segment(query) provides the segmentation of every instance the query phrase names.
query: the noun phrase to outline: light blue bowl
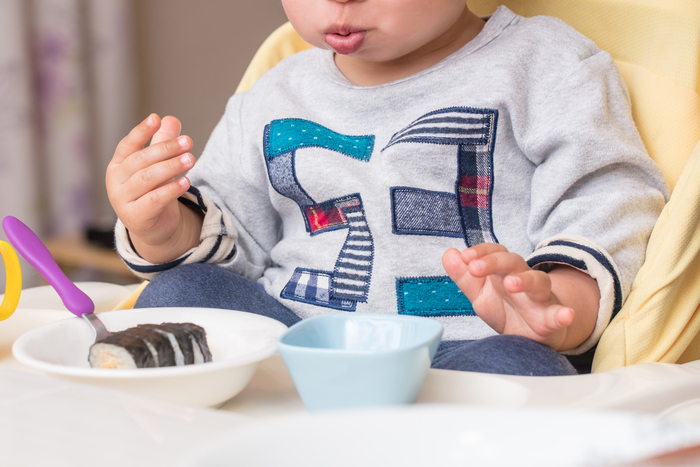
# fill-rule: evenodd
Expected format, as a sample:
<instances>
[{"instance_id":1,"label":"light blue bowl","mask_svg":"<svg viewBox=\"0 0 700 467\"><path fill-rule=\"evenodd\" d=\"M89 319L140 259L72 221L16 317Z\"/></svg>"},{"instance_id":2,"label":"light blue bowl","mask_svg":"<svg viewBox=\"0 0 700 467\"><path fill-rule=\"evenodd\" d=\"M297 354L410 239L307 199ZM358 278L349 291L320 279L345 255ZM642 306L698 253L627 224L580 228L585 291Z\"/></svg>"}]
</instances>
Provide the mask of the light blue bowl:
<instances>
[{"instance_id":1,"label":"light blue bowl","mask_svg":"<svg viewBox=\"0 0 700 467\"><path fill-rule=\"evenodd\" d=\"M306 408L311 411L329 409L406 404L416 400L442 335L442 323L432 319L412 316L350 313L341 313L311 317L294 325L278 338L278 348Z\"/></svg>"}]
</instances>

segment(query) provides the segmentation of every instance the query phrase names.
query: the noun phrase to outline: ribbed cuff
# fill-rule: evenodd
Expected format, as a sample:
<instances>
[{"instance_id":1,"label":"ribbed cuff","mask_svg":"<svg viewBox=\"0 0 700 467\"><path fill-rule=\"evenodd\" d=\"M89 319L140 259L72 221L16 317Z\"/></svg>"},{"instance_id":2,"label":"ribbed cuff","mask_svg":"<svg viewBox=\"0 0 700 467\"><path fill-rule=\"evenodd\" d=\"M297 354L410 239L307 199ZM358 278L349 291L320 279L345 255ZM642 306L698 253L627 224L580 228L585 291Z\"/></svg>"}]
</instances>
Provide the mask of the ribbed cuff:
<instances>
[{"instance_id":1,"label":"ribbed cuff","mask_svg":"<svg viewBox=\"0 0 700 467\"><path fill-rule=\"evenodd\" d=\"M546 270L554 264L565 264L588 274L597 282L601 296L596 324L593 332L589 338L576 348L561 353L573 355L581 354L596 345L602 334L612 319L622 307L623 297L623 289L618 268L610 255L601 247L593 241L584 237L573 235L564 235L550 238L540 243L535 250L527 259L528 265L534 269Z\"/></svg>"}]
</instances>

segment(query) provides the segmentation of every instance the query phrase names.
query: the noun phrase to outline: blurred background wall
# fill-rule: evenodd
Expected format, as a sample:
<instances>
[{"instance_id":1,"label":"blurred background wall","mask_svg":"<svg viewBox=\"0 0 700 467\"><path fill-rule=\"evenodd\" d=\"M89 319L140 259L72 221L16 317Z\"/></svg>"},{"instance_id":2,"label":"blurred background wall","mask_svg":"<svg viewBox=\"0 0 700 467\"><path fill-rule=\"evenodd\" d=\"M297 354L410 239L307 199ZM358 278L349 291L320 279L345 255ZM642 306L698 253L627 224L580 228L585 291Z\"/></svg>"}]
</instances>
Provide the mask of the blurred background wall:
<instances>
[{"instance_id":1,"label":"blurred background wall","mask_svg":"<svg viewBox=\"0 0 700 467\"><path fill-rule=\"evenodd\" d=\"M138 38L139 100L139 115L145 117L150 112L176 116L183 121L183 132L194 138L194 155L199 154L223 112L228 99L233 93L244 71L256 50L266 37L286 20L279 0L133 0L135 5L136 33Z\"/></svg>"},{"instance_id":2,"label":"blurred background wall","mask_svg":"<svg viewBox=\"0 0 700 467\"><path fill-rule=\"evenodd\" d=\"M194 139L193 154L198 157L253 54L265 38L286 19L279 0L0 0L0 218L10 215L18 217L61 253L81 246L90 231L94 247L111 228L115 219L104 190L104 171L120 138L150 113L178 116L183 124L183 132ZM128 282L136 278L108 276L87 268L71 267L74 280L110 280ZM40 276L22 260L24 287L42 284ZM4 268L0 268L0 294L4 289ZM0 240L6 240L4 233L0 231Z\"/></svg>"}]
</instances>

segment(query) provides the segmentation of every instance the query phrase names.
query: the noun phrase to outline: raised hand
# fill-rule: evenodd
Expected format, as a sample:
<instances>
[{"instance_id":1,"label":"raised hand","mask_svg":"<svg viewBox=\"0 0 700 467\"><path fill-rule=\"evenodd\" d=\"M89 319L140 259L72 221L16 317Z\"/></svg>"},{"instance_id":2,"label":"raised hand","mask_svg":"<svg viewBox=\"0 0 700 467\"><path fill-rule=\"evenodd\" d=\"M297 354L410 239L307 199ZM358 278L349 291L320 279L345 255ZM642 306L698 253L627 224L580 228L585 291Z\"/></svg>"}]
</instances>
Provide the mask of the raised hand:
<instances>
[{"instance_id":1,"label":"raised hand","mask_svg":"<svg viewBox=\"0 0 700 467\"><path fill-rule=\"evenodd\" d=\"M191 186L188 178L181 175L193 167L195 162L193 155L188 152L193 146L190 137L180 136L180 121L172 116L161 119L153 113L129 133L118 145L106 173L106 186L110 202L117 215L127 228L134 247L143 258L154 263L162 263L174 259L198 243L201 220L198 214L184 206L176 200ZM151 144L146 146L150 139Z\"/></svg>"},{"instance_id":2,"label":"raised hand","mask_svg":"<svg viewBox=\"0 0 700 467\"><path fill-rule=\"evenodd\" d=\"M446 272L471 302L475 311L488 325L501 334L512 334L524 336L558 350L564 350L575 347L589 336L594 327L599 297L595 281L586 274L563 265L548 273L530 268L522 257L509 251L500 244L484 243L462 251L451 249L445 252L442 261ZM577 295L577 285L580 281L582 285L580 290L588 294L581 301ZM577 317L581 327L572 332L571 327ZM558 288L567 298L559 297L553 292ZM575 302L576 307L565 306ZM572 292L575 298L571 300Z\"/></svg>"}]
</instances>

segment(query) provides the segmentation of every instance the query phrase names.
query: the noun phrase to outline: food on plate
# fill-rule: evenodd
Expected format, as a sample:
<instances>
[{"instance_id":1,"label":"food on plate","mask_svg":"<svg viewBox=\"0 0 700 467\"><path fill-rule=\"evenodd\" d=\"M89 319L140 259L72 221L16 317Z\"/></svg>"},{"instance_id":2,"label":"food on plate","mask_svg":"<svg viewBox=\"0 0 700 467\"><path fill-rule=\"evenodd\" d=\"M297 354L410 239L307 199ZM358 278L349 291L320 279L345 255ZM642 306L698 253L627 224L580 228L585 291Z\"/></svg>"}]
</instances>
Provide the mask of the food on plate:
<instances>
[{"instance_id":1,"label":"food on plate","mask_svg":"<svg viewBox=\"0 0 700 467\"><path fill-rule=\"evenodd\" d=\"M128 369L179 366L213 361L207 341L205 330L200 326L190 323L163 323L161 324L143 324L121 331L111 333L106 337L91 346L88 358L91 368L118 369Z\"/></svg>"}]
</instances>

